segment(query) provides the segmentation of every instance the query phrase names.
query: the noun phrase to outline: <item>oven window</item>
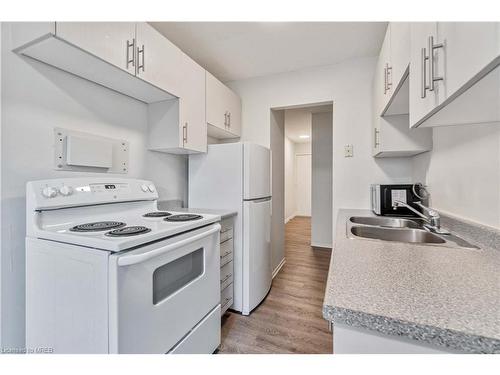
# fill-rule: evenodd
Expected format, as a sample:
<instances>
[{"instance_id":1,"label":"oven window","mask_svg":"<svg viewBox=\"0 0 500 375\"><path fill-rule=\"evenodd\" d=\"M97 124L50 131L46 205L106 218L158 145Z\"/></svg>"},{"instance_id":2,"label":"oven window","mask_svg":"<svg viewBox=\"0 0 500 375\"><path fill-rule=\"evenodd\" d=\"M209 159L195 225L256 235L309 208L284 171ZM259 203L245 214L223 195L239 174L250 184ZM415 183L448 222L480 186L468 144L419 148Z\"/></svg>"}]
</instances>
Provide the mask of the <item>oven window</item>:
<instances>
[{"instance_id":1,"label":"oven window","mask_svg":"<svg viewBox=\"0 0 500 375\"><path fill-rule=\"evenodd\" d=\"M199 249L160 267L155 270L153 274L153 304L158 304L202 274L204 270L203 253L203 248Z\"/></svg>"}]
</instances>

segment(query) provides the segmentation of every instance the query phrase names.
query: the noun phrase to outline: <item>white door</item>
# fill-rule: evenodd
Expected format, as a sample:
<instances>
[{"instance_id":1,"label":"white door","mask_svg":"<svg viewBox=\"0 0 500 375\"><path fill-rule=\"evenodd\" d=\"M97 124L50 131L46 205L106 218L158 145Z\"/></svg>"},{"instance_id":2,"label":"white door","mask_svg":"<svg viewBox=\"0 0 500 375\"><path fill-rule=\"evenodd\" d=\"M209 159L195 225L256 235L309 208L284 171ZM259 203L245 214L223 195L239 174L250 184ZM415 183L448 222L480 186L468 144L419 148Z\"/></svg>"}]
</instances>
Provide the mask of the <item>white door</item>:
<instances>
[{"instance_id":1,"label":"white door","mask_svg":"<svg viewBox=\"0 0 500 375\"><path fill-rule=\"evenodd\" d=\"M181 79L180 104L180 110L179 117L183 140L182 144L185 149L197 152L207 152L207 127L205 115L205 70L188 56L182 53L182 64L180 67Z\"/></svg>"},{"instance_id":2,"label":"white door","mask_svg":"<svg viewBox=\"0 0 500 375\"><path fill-rule=\"evenodd\" d=\"M213 225L130 251L117 253L110 256L109 285L109 307L110 353L166 353L187 334L211 311L220 303L220 224Z\"/></svg>"},{"instance_id":3,"label":"white door","mask_svg":"<svg viewBox=\"0 0 500 375\"><path fill-rule=\"evenodd\" d=\"M263 199L244 202L244 216L243 221L244 225L243 276L243 314L248 315L264 298L270 289L272 280L271 251L271 243L270 239L271 231L271 204L272 202L270 198Z\"/></svg>"},{"instance_id":4,"label":"white door","mask_svg":"<svg viewBox=\"0 0 500 375\"><path fill-rule=\"evenodd\" d=\"M56 27L56 35L74 45L96 56L105 61L131 73L135 74L134 50L135 26L135 22L57 22Z\"/></svg>"},{"instance_id":5,"label":"white door","mask_svg":"<svg viewBox=\"0 0 500 375\"><path fill-rule=\"evenodd\" d=\"M271 196L271 153L269 149L260 145L249 143L244 143L244 198L245 200L262 198Z\"/></svg>"},{"instance_id":6,"label":"white door","mask_svg":"<svg viewBox=\"0 0 500 375\"><path fill-rule=\"evenodd\" d=\"M296 155L296 183L297 215L300 216L311 216L311 182L312 178L311 171L311 154L305 154L303 155Z\"/></svg>"},{"instance_id":7,"label":"white door","mask_svg":"<svg viewBox=\"0 0 500 375\"><path fill-rule=\"evenodd\" d=\"M136 49L137 59L137 76L146 81L178 97L180 96L180 79L179 68L182 63L182 51L152 27L143 21L136 24L136 41L137 45Z\"/></svg>"}]
</instances>

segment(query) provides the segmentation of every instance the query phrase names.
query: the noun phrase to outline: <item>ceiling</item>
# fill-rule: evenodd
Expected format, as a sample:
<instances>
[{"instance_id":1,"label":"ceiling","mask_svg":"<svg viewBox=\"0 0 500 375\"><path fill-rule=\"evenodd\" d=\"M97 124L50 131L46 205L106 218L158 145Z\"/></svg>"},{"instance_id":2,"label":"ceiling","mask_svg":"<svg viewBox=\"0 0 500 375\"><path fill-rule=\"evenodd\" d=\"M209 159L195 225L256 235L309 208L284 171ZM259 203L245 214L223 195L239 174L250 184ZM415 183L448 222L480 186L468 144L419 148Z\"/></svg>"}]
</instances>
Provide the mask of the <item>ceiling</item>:
<instances>
[{"instance_id":1,"label":"ceiling","mask_svg":"<svg viewBox=\"0 0 500 375\"><path fill-rule=\"evenodd\" d=\"M151 22L150 24L206 69L224 82L299 70L312 67L333 64L353 58L373 56L377 55L380 49L387 25L385 22Z\"/></svg>"}]
</instances>

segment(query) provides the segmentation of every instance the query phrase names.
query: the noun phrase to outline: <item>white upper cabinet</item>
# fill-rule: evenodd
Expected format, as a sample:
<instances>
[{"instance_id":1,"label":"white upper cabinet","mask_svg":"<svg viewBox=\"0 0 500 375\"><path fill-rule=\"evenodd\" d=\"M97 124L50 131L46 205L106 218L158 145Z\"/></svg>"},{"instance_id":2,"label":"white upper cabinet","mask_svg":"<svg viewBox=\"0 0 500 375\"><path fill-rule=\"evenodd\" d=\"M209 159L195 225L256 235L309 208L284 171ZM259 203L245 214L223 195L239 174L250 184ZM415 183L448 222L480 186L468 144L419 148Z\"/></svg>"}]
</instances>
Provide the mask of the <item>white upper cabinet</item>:
<instances>
[{"instance_id":1,"label":"white upper cabinet","mask_svg":"<svg viewBox=\"0 0 500 375\"><path fill-rule=\"evenodd\" d=\"M181 79L179 111L180 126L183 127L183 148L193 151L206 152L207 148L207 131L205 101L205 70L189 57L183 53L181 67L179 75Z\"/></svg>"},{"instance_id":2,"label":"white upper cabinet","mask_svg":"<svg viewBox=\"0 0 500 375\"><path fill-rule=\"evenodd\" d=\"M136 55L136 76L178 97L180 96L180 77L179 70L183 63L183 52L146 22L136 23L136 45L135 49Z\"/></svg>"},{"instance_id":3,"label":"white upper cabinet","mask_svg":"<svg viewBox=\"0 0 500 375\"><path fill-rule=\"evenodd\" d=\"M500 122L500 93L499 89L500 75L498 64L500 64L500 23L483 22L439 22L435 23L411 23L410 123L411 127L424 126L432 126Z\"/></svg>"},{"instance_id":4,"label":"white upper cabinet","mask_svg":"<svg viewBox=\"0 0 500 375\"><path fill-rule=\"evenodd\" d=\"M393 90L396 90L397 86L402 83L407 74L410 61L410 24L407 22L391 22L389 26L390 28L390 32L391 64L391 68L392 72L391 77L391 83L394 85Z\"/></svg>"},{"instance_id":5,"label":"white upper cabinet","mask_svg":"<svg viewBox=\"0 0 500 375\"><path fill-rule=\"evenodd\" d=\"M115 66L127 71L132 74L135 74L134 48L135 32L135 22L115 22L111 23L105 22L58 22L56 25L56 36L98 57Z\"/></svg>"},{"instance_id":6,"label":"white upper cabinet","mask_svg":"<svg viewBox=\"0 0 500 375\"><path fill-rule=\"evenodd\" d=\"M381 75L381 79L382 85L379 89L381 96L380 107L378 110L379 114L383 112L387 105L390 99L392 92L392 79L391 48L391 38L390 36L391 32L390 25L389 25L386 32L382 47L380 51L379 58L379 66L377 74Z\"/></svg>"},{"instance_id":7,"label":"white upper cabinet","mask_svg":"<svg viewBox=\"0 0 500 375\"><path fill-rule=\"evenodd\" d=\"M231 90L211 74L206 71L206 121L208 125L208 134L215 138L238 138L241 134L241 99Z\"/></svg>"}]
</instances>

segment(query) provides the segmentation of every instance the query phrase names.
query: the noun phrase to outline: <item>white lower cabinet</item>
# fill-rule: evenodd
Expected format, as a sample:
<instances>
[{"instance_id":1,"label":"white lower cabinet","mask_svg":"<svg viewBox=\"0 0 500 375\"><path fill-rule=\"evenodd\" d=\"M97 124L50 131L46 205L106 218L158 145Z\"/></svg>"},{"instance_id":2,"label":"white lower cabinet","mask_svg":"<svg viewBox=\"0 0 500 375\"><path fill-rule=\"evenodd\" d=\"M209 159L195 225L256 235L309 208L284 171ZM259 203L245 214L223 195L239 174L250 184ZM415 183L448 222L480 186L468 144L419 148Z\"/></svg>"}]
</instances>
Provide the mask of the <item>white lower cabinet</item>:
<instances>
[{"instance_id":1,"label":"white lower cabinet","mask_svg":"<svg viewBox=\"0 0 500 375\"><path fill-rule=\"evenodd\" d=\"M221 274L220 278L221 294L221 316L232 306L234 297L233 292L233 282L234 268L232 258L233 260L233 252L234 248L233 239L233 217L222 219L221 228L222 226L220 238L221 242L220 249L220 254Z\"/></svg>"}]
</instances>

